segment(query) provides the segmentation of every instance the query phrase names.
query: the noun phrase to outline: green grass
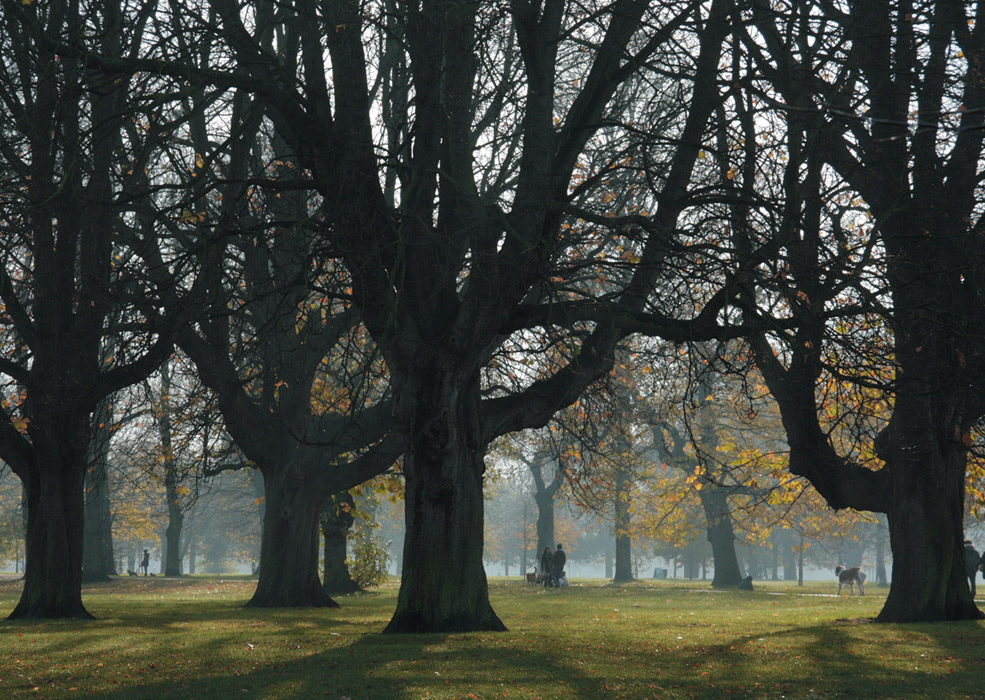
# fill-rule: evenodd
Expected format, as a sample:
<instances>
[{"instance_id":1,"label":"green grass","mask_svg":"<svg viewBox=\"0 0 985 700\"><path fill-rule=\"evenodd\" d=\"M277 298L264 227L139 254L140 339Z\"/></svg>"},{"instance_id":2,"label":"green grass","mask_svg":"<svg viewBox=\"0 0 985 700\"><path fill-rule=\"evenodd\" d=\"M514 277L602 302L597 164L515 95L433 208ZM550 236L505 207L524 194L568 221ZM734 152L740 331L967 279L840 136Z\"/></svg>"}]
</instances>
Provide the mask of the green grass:
<instances>
[{"instance_id":1,"label":"green grass","mask_svg":"<svg viewBox=\"0 0 985 700\"><path fill-rule=\"evenodd\" d=\"M871 586L866 597L833 597L834 581L798 587L784 583L757 582L754 593L712 591L706 582L659 581L615 587L600 581L579 581L569 590L545 590L513 580L492 579L490 589L493 605L510 630L504 633L384 636L379 634L395 607L396 584L339 599L343 607L335 610L246 610L242 605L252 592L252 580L192 578L178 580L127 578L85 589L84 600L98 621L0 622L0 698L210 698L448 699L699 698L985 698L985 623L886 625L868 623L881 607L886 590ZM17 602L19 583L0 583L0 615L5 617Z\"/></svg>"}]
</instances>

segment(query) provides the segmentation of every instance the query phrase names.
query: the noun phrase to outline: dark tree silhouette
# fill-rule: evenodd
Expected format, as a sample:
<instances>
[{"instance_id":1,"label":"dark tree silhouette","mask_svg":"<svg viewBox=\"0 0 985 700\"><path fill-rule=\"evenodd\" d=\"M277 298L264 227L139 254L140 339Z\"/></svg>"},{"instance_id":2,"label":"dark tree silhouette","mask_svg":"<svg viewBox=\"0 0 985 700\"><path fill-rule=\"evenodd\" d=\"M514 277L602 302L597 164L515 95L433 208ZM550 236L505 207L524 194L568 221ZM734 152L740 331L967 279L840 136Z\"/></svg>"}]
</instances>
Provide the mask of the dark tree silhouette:
<instances>
[{"instance_id":1,"label":"dark tree silhouette","mask_svg":"<svg viewBox=\"0 0 985 700\"><path fill-rule=\"evenodd\" d=\"M134 276L133 248L127 244L134 193L129 175L148 166L157 128L137 128L156 108L141 101L154 89L154 79L121 80L92 69L80 60L56 56L53 44L86 40L103 55L119 60L137 50L149 20L137 7L124 10L123 3L105 2L96 9L69 3L45 6L4 3L0 26L3 60L0 68L0 237L3 259L0 283L4 353L0 361L4 398L0 419L0 455L24 483L27 505L26 568L23 596L10 617L90 617L81 600L84 484L90 461L90 421L101 400L148 375L170 351L170 339L153 303L161 293ZM114 338L110 357L103 354L109 337ZM156 125L166 129L167 118Z\"/></svg>"},{"instance_id":2,"label":"dark tree silhouette","mask_svg":"<svg viewBox=\"0 0 985 700\"><path fill-rule=\"evenodd\" d=\"M273 121L322 198L324 246L343 261L352 279L352 300L387 364L394 400L394 420L405 434L406 536L401 589L389 632L503 629L489 602L482 562L482 478L486 445L499 434L544 423L610 366L613 347L633 326L680 337L717 333L713 308L697 318L670 319L647 305L648 291L665 268L667 233L676 229L702 132L718 91L713 78L725 29L725 3L650 7L637 1L598 5L579 18L552 2L543 7L517 1L509 8L455 2L400 6L348 3L281 5L272 15L273 28L301 14L298 64L284 67L260 40L272 27L244 25L237 4L216 0L225 38L241 65L248 66ZM615 95L678 32L688 33L696 57L685 73L686 112L651 94L649 120L665 119L681 144L670 152L641 154L637 168L658 157L663 166L651 194L654 216L605 217L606 170L634 157L633 129L609 111ZM513 393L483 397L483 368L498 344L537 328L569 329L579 352L567 352ZM613 257L610 292L601 300L590 299L578 281L606 264L575 260L599 245ZM583 154L603 148L602 130L611 128L629 151L593 159L594 171L582 162ZM637 273L620 271L617 246L632 246L627 234L639 240ZM375 81L381 81L387 99L377 121ZM377 122L389 133L390 152L373 137ZM332 83L327 84L323 38L331 61ZM644 175L637 187L651 191Z\"/></svg>"},{"instance_id":3,"label":"dark tree silhouette","mask_svg":"<svg viewBox=\"0 0 985 700\"><path fill-rule=\"evenodd\" d=\"M790 446L790 470L809 479L832 507L875 511L887 514L893 558L892 586L878 620L890 622L980 619L962 570L965 477L973 430L983 418L985 375L985 242L981 192L985 104L981 67L985 61L985 7L980 3L851 3L795 3L785 9L763 2L750 3L747 18L756 31L743 42L749 61L740 67L751 97L735 101L745 136L752 137L752 94L763 98L786 118L784 204L779 226L784 232L770 282L800 326L796 333L761 336L754 343L758 362L780 407ZM890 408L884 423L873 422L859 437L874 444L880 464L863 465L854 453L839 448L821 417L834 402L817 387L832 386L830 378L878 393ZM749 263L762 256L748 208L736 207L731 224L741 256ZM837 324L824 322L825 309L844 304L847 297L872 311ZM736 164L748 196L752 193L753 146L746 142L744 162ZM832 196L830 182L839 177L851 191ZM872 221L851 219L852 211L868 211ZM861 266L867 254L880 256L870 266Z\"/></svg>"}]
</instances>

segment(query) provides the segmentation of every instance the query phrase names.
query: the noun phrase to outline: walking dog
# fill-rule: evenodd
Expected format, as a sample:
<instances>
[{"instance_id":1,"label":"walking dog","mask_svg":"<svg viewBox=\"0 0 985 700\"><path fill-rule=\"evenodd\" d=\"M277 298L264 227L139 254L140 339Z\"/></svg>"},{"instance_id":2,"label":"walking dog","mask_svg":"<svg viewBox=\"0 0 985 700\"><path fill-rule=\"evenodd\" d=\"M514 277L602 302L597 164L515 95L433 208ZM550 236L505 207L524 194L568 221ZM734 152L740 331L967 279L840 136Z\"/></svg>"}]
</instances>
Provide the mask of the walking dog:
<instances>
[{"instance_id":1,"label":"walking dog","mask_svg":"<svg viewBox=\"0 0 985 700\"><path fill-rule=\"evenodd\" d=\"M839 596L844 585L848 585L853 596L854 594L854 586L857 582L860 595L864 595L864 583L866 579L866 575L858 566L847 568L842 565L838 565L835 570L835 573L838 578L838 592Z\"/></svg>"},{"instance_id":2,"label":"walking dog","mask_svg":"<svg viewBox=\"0 0 985 700\"><path fill-rule=\"evenodd\" d=\"M526 582L529 584L534 584L538 582L537 567L534 567L533 573L526 573Z\"/></svg>"}]
</instances>

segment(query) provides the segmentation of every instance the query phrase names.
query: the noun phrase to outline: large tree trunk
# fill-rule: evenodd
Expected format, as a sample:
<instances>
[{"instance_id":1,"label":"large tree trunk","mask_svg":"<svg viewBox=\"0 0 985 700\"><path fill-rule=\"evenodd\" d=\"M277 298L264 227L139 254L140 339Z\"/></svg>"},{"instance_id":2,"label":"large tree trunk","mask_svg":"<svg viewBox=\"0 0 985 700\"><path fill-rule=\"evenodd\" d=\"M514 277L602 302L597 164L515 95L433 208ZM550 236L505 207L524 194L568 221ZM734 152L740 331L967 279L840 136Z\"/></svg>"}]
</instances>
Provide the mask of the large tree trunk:
<instances>
[{"instance_id":1,"label":"large tree trunk","mask_svg":"<svg viewBox=\"0 0 985 700\"><path fill-rule=\"evenodd\" d=\"M46 430L39 425L44 421L37 416L30 429L38 454L38 467L33 476L38 480L26 482L28 510L26 541L26 565L22 595L8 619L37 618L93 618L83 605L81 596L84 523L84 487L87 459L85 435L87 427L84 421L74 421L79 424L75 431L67 421L56 430ZM40 435L49 440L37 440Z\"/></svg>"},{"instance_id":2,"label":"large tree trunk","mask_svg":"<svg viewBox=\"0 0 985 700\"><path fill-rule=\"evenodd\" d=\"M165 551L164 576L182 576L182 567L180 546L181 534L184 519L184 515L180 505L177 492L172 493L174 486L167 487L168 509L169 518L165 536L166 544Z\"/></svg>"},{"instance_id":3,"label":"large tree trunk","mask_svg":"<svg viewBox=\"0 0 985 700\"><path fill-rule=\"evenodd\" d=\"M173 431L171 401L172 386L169 360L163 363L160 370L161 380L160 394L155 403L162 461L164 472L165 493L168 513L168 523L165 536L165 546L162 565L164 576L178 576L182 575L181 566L180 544L184 515L178 490L180 479L180 475L172 440Z\"/></svg>"},{"instance_id":4,"label":"large tree trunk","mask_svg":"<svg viewBox=\"0 0 985 700\"><path fill-rule=\"evenodd\" d=\"M538 509L536 526L537 536L537 547L535 561L540 562L546 547L554 548L556 543L555 535L554 502L559 492L563 478L563 471L559 470L555 472L554 478L549 485L543 477L543 468L547 460L527 461L534 485L534 499Z\"/></svg>"},{"instance_id":5,"label":"large tree trunk","mask_svg":"<svg viewBox=\"0 0 985 700\"><path fill-rule=\"evenodd\" d=\"M259 580L254 595L248 603L247 607L339 607L323 589L318 574L319 517L322 499L321 493L290 464L281 469L263 471L265 495L263 531L261 545Z\"/></svg>"},{"instance_id":6,"label":"large tree trunk","mask_svg":"<svg viewBox=\"0 0 985 700\"><path fill-rule=\"evenodd\" d=\"M451 373L444 374L445 381L435 372L421 380L418 390L409 392L415 399L412 436L404 456L406 529L402 576L396 611L386 629L386 633L459 632L506 629L489 602L487 581L483 565L483 484L485 444L480 431L478 375L456 380Z\"/></svg>"},{"instance_id":7,"label":"large tree trunk","mask_svg":"<svg viewBox=\"0 0 985 700\"><path fill-rule=\"evenodd\" d=\"M327 594L336 595L352 593L359 590L359 585L352 579L346 563L348 530L354 525L354 518L352 513L353 499L348 493L341 493L326 499L321 516L321 528L324 541L324 573L323 588Z\"/></svg>"},{"instance_id":8,"label":"large tree trunk","mask_svg":"<svg viewBox=\"0 0 985 700\"><path fill-rule=\"evenodd\" d=\"M699 493L701 503L704 510L707 526L707 539L711 545L714 564L713 588L735 588L742 578L734 546L735 538L728 502L728 494L707 483Z\"/></svg>"},{"instance_id":9,"label":"large tree trunk","mask_svg":"<svg viewBox=\"0 0 985 700\"><path fill-rule=\"evenodd\" d=\"M797 580L798 573L797 561L793 550L788 542L783 545L782 557L783 577L784 581L792 581Z\"/></svg>"},{"instance_id":10,"label":"large tree trunk","mask_svg":"<svg viewBox=\"0 0 985 700\"><path fill-rule=\"evenodd\" d=\"M615 476L614 522L615 526L615 571L613 582L618 583L634 581L632 566L632 543L630 531L631 519L629 504L629 494L631 483L629 475L625 470L617 469Z\"/></svg>"},{"instance_id":11,"label":"large tree trunk","mask_svg":"<svg viewBox=\"0 0 985 700\"><path fill-rule=\"evenodd\" d=\"M88 583L108 581L110 576L116 573L113 548L112 525L108 477L108 456L111 437L111 411L109 402L103 402L95 413L93 421L93 435L90 447L90 464L86 477L82 582Z\"/></svg>"},{"instance_id":12,"label":"large tree trunk","mask_svg":"<svg viewBox=\"0 0 985 700\"><path fill-rule=\"evenodd\" d=\"M891 586L886 602L876 620L890 622L907 622L981 619L985 617L973 602L964 568L963 533L965 455L958 447L939 444L935 447L909 445L910 458L896 466L905 468L905 478L896 478L888 516L893 557Z\"/></svg>"}]
</instances>

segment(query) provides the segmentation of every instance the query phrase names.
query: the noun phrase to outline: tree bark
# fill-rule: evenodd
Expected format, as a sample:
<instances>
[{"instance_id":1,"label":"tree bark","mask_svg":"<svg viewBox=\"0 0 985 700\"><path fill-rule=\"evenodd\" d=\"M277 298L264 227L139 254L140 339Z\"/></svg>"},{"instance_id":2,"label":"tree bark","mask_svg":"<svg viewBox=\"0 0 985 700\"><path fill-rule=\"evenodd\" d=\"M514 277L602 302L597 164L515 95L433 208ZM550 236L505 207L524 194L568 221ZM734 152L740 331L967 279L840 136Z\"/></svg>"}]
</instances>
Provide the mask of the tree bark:
<instances>
[{"instance_id":1,"label":"tree bark","mask_svg":"<svg viewBox=\"0 0 985 700\"><path fill-rule=\"evenodd\" d=\"M796 557L788 537L783 538L782 553L783 579L786 581L795 581L798 577L798 570Z\"/></svg>"},{"instance_id":2,"label":"tree bark","mask_svg":"<svg viewBox=\"0 0 985 700\"><path fill-rule=\"evenodd\" d=\"M95 619L84 607L81 596L84 519L84 484L87 460L86 441L87 426L85 421L75 420L75 430L69 422L45 431L42 418L37 417L31 427L32 435L47 433L53 439L37 442L39 462L32 476L38 480L25 481L28 505L26 543L26 567L21 598L8 619L41 618L74 618ZM60 435L62 440L55 440L53 435Z\"/></svg>"},{"instance_id":3,"label":"tree bark","mask_svg":"<svg viewBox=\"0 0 985 700\"><path fill-rule=\"evenodd\" d=\"M116 574L113 550L112 527L107 468L105 461L97 461L89 468L86 484L82 582L88 583L108 581L110 576Z\"/></svg>"},{"instance_id":4,"label":"tree bark","mask_svg":"<svg viewBox=\"0 0 985 700\"><path fill-rule=\"evenodd\" d=\"M506 630L489 602L487 580L483 566L483 458L487 446L481 436L479 414L479 383L477 374L458 379L450 372L425 372L421 373L417 392L408 386L415 400L412 437L404 456L406 529L402 577L396 610L385 633L496 631Z\"/></svg>"},{"instance_id":5,"label":"tree bark","mask_svg":"<svg viewBox=\"0 0 985 700\"><path fill-rule=\"evenodd\" d=\"M352 579L346 563L348 532L355 522L352 514L353 498L347 493L341 493L326 499L321 516L321 529L324 540L324 574L323 587L325 592L330 595L348 594L359 590L359 585Z\"/></svg>"},{"instance_id":6,"label":"tree bark","mask_svg":"<svg viewBox=\"0 0 985 700\"><path fill-rule=\"evenodd\" d=\"M180 545L184 514L178 489L181 478L172 439L173 429L171 400L172 388L170 366L170 359L160 367L161 384L159 396L153 401L156 415L160 444L160 450L164 473L164 481L168 515L162 566L164 576L182 576L181 565Z\"/></svg>"},{"instance_id":7,"label":"tree bark","mask_svg":"<svg viewBox=\"0 0 985 700\"><path fill-rule=\"evenodd\" d=\"M711 545L714 564L713 588L735 588L742 578L734 546L735 538L728 502L728 494L707 483L699 493L707 524L707 539Z\"/></svg>"},{"instance_id":8,"label":"tree bark","mask_svg":"<svg viewBox=\"0 0 985 700\"><path fill-rule=\"evenodd\" d=\"M168 512L169 518L165 536L166 544L165 551L164 576L182 576L182 566L180 548L181 533L184 519L184 515L178 499L177 493L172 494L173 486L169 486L167 490L168 494Z\"/></svg>"},{"instance_id":9,"label":"tree bark","mask_svg":"<svg viewBox=\"0 0 985 700\"><path fill-rule=\"evenodd\" d=\"M631 516L629 505L629 494L631 487L630 475L624 470L617 469L615 475L615 493L614 514L615 534L615 570L613 583L622 583L634 581L632 566L632 541L630 532Z\"/></svg>"},{"instance_id":10,"label":"tree bark","mask_svg":"<svg viewBox=\"0 0 985 700\"><path fill-rule=\"evenodd\" d=\"M554 548L555 544L554 511L554 493L539 490L533 495L538 508L536 525L537 531L537 555L536 559L538 562L546 547Z\"/></svg>"},{"instance_id":11,"label":"tree bark","mask_svg":"<svg viewBox=\"0 0 985 700\"><path fill-rule=\"evenodd\" d=\"M108 581L110 576L116 573L113 548L112 525L108 477L108 456L111 437L110 424L112 417L109 402L103 402L97 410L92 421L93 435L90 447L90 464L86 477L82 582L87 583Z\"/></svg>"},{"instance_id":12,"label":"tree bark","mask_svg":"<svg viewBox=\"0 0 985 700\"><path fill-rule=\"evenodd\" d=\"M280 470L263 470L265 494L259 577L256 591L246 607L339 607L323 588L318 575L319 518L323 496L296 468L286 465Z\"/></svg>"},{"instance_id":13,"label":"tree bark","mask_svg":"<svg viewBox=\"0 0 985 700\"><path fill-rule=\"evenodd\" d=\"M886 602L876 620L888 622L909 622L984 619L985 615L977 608L971 595L964 566L963 534L965 454L955 443L949 450L947 445L928 446L908 445L907 453L905 465L897 461L896 470L906 474L894 480L894 494L887 513L892 551L892 582ZM898 405L897 410L907 408Z\"/></svg>"}]
</instances>

